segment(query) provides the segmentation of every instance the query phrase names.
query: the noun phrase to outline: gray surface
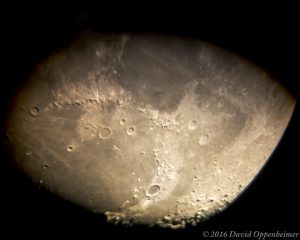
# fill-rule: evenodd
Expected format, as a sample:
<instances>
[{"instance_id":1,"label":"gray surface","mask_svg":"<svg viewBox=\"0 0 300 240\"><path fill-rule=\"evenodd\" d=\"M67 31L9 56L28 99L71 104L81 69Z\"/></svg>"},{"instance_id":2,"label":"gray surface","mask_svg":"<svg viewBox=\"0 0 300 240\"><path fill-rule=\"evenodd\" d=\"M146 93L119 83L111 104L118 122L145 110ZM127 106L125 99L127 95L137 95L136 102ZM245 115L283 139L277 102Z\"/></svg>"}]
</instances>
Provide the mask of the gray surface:
<instances>
[{"instance_id":1,"label":"gray surface","mask_svg":"<svg viewBox=\"0 0 300 240\"><path fill-rule=\"evenodd\" d=\"M51 56L40 65L15 99L7 126L13 153L18 163L35 182L55 193L92 211L105 212L109 221L128 224L139 222L175 228L184 227L186 223L194 224L224 208L237 197L256 175L275 148L287 125L296 102L276 81L271 79L266 73L247 62L218 48L199 41L150 35L135 35L109 36L84 34L69 47Z\"/></svg>"}]
</instances>

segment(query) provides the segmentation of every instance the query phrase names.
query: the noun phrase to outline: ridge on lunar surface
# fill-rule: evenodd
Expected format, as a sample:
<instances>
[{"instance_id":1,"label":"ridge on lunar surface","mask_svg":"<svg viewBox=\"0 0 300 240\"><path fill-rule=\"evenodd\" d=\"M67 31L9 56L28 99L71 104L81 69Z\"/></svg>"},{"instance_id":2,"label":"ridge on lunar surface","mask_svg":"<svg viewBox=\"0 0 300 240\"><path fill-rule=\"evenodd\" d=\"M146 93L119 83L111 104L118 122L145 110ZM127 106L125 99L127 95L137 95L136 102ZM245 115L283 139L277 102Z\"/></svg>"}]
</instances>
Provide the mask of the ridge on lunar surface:
<instances>
[{"instance_id":1,"label":"ridge on lunar surface","mask_svg":"<svg viewBox=\"0 0 300 240\"><path fill-rule=\"evenodd\" d=\"M50 57L41 64L14 100L6 129L9 134L9 145L17 163L34 182L41 184L52 192L92 211L105 213L109 222L128 225L140 223L180 229L188 224L195 225L226 207L244 190L260 170L278 143L289 121L296 102L283 87L264 72L249 63L214 46L195 40L149 35L94 35L83 36L68 48Z\"/></svg>"}]
</instances>

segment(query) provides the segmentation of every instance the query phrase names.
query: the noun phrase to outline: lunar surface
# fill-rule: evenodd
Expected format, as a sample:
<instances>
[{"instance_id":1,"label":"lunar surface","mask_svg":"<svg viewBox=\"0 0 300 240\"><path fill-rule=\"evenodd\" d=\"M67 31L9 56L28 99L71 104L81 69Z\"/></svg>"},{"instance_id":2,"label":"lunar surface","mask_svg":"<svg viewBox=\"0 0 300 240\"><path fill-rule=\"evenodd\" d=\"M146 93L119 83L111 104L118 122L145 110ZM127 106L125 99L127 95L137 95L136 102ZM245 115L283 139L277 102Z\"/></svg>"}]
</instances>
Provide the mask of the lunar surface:
<instances>
[{"instance_id":1,"label":"lunar surface","mask_svg":"<svg viewBox=\"0 0 300 240\"><path fill-rule=\"evenodd\" d=\"M295 104L295 99L276 81L265 72L242 59L217 47L198 40L164 36L134 34L128 35L106 35L85 33L67 47L51 55L39 65L11 102L11 108L7 118L6 131L8 139L8 148L20 168L39 186L44 187L53 193L94 212L106 214L108 222L127 225L137 224L156 225L173 228L183 228L188 224L195 225L227 207L251 182L267 160L278 143L291 117Z\"/></svg>"}]
</instances>

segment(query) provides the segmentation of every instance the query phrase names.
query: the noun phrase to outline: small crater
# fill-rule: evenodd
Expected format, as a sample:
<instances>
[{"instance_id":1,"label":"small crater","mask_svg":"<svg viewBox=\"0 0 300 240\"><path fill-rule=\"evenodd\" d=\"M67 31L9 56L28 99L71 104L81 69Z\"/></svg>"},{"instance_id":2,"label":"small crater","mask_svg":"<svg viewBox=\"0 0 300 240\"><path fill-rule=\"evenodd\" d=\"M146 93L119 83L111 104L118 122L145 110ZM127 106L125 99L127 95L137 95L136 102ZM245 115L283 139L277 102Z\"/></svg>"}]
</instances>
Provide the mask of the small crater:
<instances>
[{"instance_id":1,"label":"small crater","mask_svg":"<svg viewBox=\"0 0 300 240\"><path fill-rule=\"evenodd\" d=\"M135 134L135 128L133 127L129 127L127 130L127 134L130 135L131 135Z\"/></svg>"},{"instance_id":2,"label":"small crater","mask_svg":"<svg viewBox=\"0 0 300 240\"><path fill-rule=\"evenodd\" d=\"M137 109L141 112L143 113L147 110L145 108L139 107Z\"/></svg>"},{"instance_id":3,"label":"small crater","mask_svg":"<svg viewBox=\"0 0 300 240\"><path fill-rule=\"evenodd\" d=\"M74 149L74 147L72 146L68 146L67 149L68 152L72 152Z\"/></svg>"},{"instance_id":4,"label":"small crater","mask_svg":"<svg viewBox=\"0 0 300 240\"><path fill-rule=\"evenodd\" d=\"M32 109L29 110L29 113L33 116L37 116L39 113L40 112L38 107L34 106L30 108Z\"/></svg>"},{"instance_id":5,"label":"small crater","mask_svg":"<svg viewBox=\"0 0 300 240\"><path fill-rule=\"evenodd\" d=\"M242 94L245 95L249 92L248 91L247 88L243 88L242 90Z\"/></svg>"},{"instance_id":6,"label":"small crater","mask_svg":"<svg viewBox=\"0 0 300 240\"><path fill-rule=\"evenodd\" d=\"M191 130L194 130L197 126L197 121L195 120L190 120L188 124L188 128Z\"/></svg>"},{"instance_id":7,"label":"small crater","mask_svg":"<svg viewBox=\"0 0 300 240\"><path fill-rule=\"evenodd\" d=\"M164 220L162 221L167 223L172 221L170 220L172 220L170 216L164 216L162 220Z\"/></svg>"},{"instance_id":8,"label":"small crater","mask_svg":"<svg viewBox=\"0 0 300 240\"><path fill-rule=\"evenodd\" d=\"M123 118L123 119L120 120L120 124L123 125L125 125L126 121L127 120Z\"/></svg>"},{"instance_id":9,"label":"small crater","mask_svg":"<svg viewBox=\"0 0 300 240\"><path fill-rule=\"evenodd\" d=\"M48 164L44 164L43 168L46 169L48 169Z\"/></svg>"},{"instance_id":10,"label":"small crater","mask_svg":"<svg viewBox=\"0 0 300 240\"><path fill-rule=\"evenodd\" d=\"M207 145L209 141L210 140L208 135L206 134L202 135L199 137L199 144L202 146Z\"/></svg>"},{"instance_id":11,"label":"small crater","mask_svg":"<svg viewBox=\"0 0 300 240\"><path fill-rule=\"evenodd\" d=\"M33 153L29 150L29 151L26 152L26 155L29 156Z\"/></svg>"},{"instance_id":12,"label":"small crater","mask_svg":"<svg viewBox=\"0 0 300 240\"><path fill-rule=\"evenodd\" d=\"M148 196L149 195L154 195L156 194L160 191L160 187L157 185L153 185L149 187L147 191Z\"/></svg>"},{"instance_id":13,"label":"small crater","mask_svg":"<svg viewBox=\"0 0 300 240\"><path fill-rule=\"evenodd\" d=\"M112 132L110 128L108 127L101 127L99 131L99 137L102 139L106 139L110 137Z\"/></svg>"}]
</instances>

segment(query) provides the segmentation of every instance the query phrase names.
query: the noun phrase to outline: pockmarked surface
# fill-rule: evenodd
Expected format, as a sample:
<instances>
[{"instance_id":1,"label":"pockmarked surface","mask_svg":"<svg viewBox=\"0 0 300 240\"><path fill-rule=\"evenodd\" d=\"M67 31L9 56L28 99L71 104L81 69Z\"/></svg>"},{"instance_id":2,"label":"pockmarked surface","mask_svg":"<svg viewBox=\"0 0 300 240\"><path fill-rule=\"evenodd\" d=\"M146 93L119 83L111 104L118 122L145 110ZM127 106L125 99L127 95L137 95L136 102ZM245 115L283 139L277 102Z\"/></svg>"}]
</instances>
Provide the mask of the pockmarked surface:
<instances>
[{"instance_id":1,"label":"pockmarked surface","mask_svg":"<svg viewBox=\"0 0 300 240\"><path fill-rule=\"evenodd\" d=\"M294 109L295 101L283 87L265 72L237 56L204 42L167 36L145 35L109 35L83 34L68 47L52 55L37 67L35 71L14 98L6 126L9 148L17 163L33 181L54 193L89 210L106 214L108 221L130 225L137 223L175 228L181 228L189 224L195 225L226 207L244 190L266 162L282 136Z\"/></svg>"}]
</instances>

